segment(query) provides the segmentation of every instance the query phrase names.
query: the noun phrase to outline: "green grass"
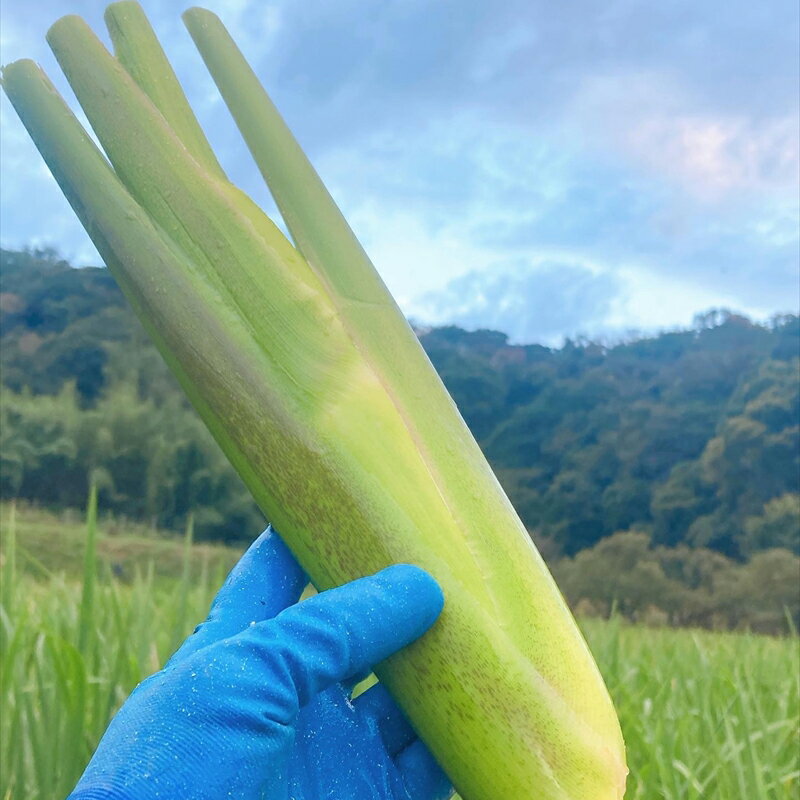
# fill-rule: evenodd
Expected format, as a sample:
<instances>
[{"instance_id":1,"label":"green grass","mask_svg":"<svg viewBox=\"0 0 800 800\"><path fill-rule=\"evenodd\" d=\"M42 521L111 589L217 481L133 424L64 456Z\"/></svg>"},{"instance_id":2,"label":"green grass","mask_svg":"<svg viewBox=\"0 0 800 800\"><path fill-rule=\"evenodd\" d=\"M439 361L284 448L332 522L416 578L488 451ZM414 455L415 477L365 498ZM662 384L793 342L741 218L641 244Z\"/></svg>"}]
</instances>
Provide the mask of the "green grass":
<instances>
[{"instance_id":1,"label":"green grass","mask_svg":"<svg viewBox=\"0 0 800 800\"><path fill-rule=\"evenodd\" d=\"M16 510L17 569L38 579L47 579L54 574L61 574L81 580L84 573L85 543L87 532L86 520L71 510L56 514L40 509L22 506ZM125 520L99 519L97 528L96 567L99 576L110 571L123 582L129 582L137 573L153 569L155 580L181 578L185 553L183 538L170 531L159 530ZM228 571L243 549L205 543L192 545L189 562L196 571L206 562L208 569ZM12 508L11 504L0 504L0 520L6 529Z\"/></svg>"},{"instance_id":2,"label":"green grass","mask_svg":"<svg viewBox=\"0 0 800 800\"><path fill-rule=\"evenodd\" d=\"M10 524L11 508L3 511L2 589L0 604L0 799L61 800L72 788L115 709L142 678L159 667L205 613L210 600L237 553L231 549L197 545L174 538L162 539L141 528L129 534L101 522L97 529L96 552L84 553L87 525L28 510ZM798 767L798 640L645 628L594 620L583 625L619 710L628 748L631 774L627 796L630 800L783 800L797 797L800 790Z\"/></svg>"}]
</instances>

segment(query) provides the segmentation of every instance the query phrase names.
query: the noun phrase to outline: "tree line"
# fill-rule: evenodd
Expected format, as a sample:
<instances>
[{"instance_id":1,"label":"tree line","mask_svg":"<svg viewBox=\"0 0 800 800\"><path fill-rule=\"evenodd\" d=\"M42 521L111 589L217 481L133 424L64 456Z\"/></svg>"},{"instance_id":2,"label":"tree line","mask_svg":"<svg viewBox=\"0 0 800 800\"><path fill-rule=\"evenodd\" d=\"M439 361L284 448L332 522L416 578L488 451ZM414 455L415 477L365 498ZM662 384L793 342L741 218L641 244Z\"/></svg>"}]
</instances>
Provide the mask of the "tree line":
<instances>
[{"instance_id":1,"label":"tree line","mask_svg":"<svg viewBox=\"0 0 800 800\"><path fill-rule=\"evenodd\" d=\"M511 344L501 332L447 327L418 330L420 339L531 533L548 559L566 565L602 555L611 537L625 531L655 554L688 547L739 562L776 548L800 553L800 321L795 315L781 315L762 325L725 310L700 314L691 328L607 343L584 339L568 340L561 348ZM51 251L3 251L0 255L0 353L2 403L0 423L0 491L5 498L14 497L58 509L82 506L90 479L98 484L101 507L108 513L178 529L193 512L198 536L226 540L246 539L264 522L248 494L185 399L105 268L74 269ZM603 602L588 591L584 599L600 607Z\"/></svg>"}]
</instances>

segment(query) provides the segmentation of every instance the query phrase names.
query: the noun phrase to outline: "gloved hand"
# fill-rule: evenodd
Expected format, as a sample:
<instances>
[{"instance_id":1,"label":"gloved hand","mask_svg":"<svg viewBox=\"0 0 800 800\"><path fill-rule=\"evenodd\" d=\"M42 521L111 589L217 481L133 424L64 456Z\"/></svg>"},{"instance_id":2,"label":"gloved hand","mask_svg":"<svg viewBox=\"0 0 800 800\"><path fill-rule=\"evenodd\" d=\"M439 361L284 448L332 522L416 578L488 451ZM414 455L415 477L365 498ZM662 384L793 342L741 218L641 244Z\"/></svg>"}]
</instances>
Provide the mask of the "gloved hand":
<instances>
[{"instance_id":1,"label":"gloved hand","mask_svg":"<svg viewBox=\"0 0 800 800\"><path fill-rule=\"evenodd\" d=\"M380 683L350 702L349 689L377 663L423 634L439 615L444 601L437 583L419 568L401 564L296 604L308 580L278 536L268 528L242 558L215 599L207 621L198 627L162 670L140 683L112 721L70 800L207 800L266 798L270 800L440 800L452 794L447 779Z\"/></svg>"}]
</instances>

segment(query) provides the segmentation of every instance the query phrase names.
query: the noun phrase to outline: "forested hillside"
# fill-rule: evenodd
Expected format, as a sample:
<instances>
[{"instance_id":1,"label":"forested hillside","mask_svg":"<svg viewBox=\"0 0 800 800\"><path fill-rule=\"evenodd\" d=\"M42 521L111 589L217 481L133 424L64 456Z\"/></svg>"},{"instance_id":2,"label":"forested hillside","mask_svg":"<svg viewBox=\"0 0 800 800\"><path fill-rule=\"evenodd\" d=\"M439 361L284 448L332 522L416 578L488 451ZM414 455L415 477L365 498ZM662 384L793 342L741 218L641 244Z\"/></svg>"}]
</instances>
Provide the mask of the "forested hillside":
<instances>
[{"instance_id":1,"label":"forested hillside","mask_svg":"<svg viewBox=\"0 0 800 800\"><path fill-rule=\"evenodd\" d=\"M780 317L763 326L724 311L700 316L692 329L639 338L608 346L593 341L571 341L561 348L510 345L502 332L440 328L421 332L421 340L526 523L548 556L572 555L619 531L637 531L655 546L707 547L737 559L774 547L800 550L800 467L799 327L797 316ZM231 539L251 535L261 520L244 489L184 399L105 269L73 269L51 252L2 252L0 327L2 335L2 494L57 508L82 506L91 475L99 482L101 505L108 511L168 527L179 527L192 510L200 536Z\"/></svg>"}]
</instances>

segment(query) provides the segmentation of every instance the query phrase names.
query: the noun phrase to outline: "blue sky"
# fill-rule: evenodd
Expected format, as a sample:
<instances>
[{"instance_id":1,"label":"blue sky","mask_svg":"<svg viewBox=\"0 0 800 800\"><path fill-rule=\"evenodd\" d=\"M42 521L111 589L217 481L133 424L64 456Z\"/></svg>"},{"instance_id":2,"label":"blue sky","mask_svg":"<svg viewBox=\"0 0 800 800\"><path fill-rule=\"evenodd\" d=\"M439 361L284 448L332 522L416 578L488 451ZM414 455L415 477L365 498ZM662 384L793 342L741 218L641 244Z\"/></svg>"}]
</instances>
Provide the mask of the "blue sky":
<instances>
[{"instance_id":1,"label":"blue sky","mask_svg":"<svg viewBox=\"0 0 800 800\"><path fill-rule=\"evenodd\" d=\"M709 0L705 2L618 0L556 4L545 0L219 0L205 4L219 13L256 69L406 312L418 321L502 329L518 341L558 342L564 335L610 335L688 324L696 312L723 305L760 318L798 308L799 203L798 6L795 0ZM97 255L3 97L0 237L4 246L53 245L77 264L100 263ZM275 208L180 20L181 3L147 1L143 3L228 174L271 213ZM50 23L65 13L79 13L102 35L103 3L86 0L5 0L0 8L0 45L3 63L23 56L37 59L74 103L43 38Z\"/></svg>"}]
</instances>

